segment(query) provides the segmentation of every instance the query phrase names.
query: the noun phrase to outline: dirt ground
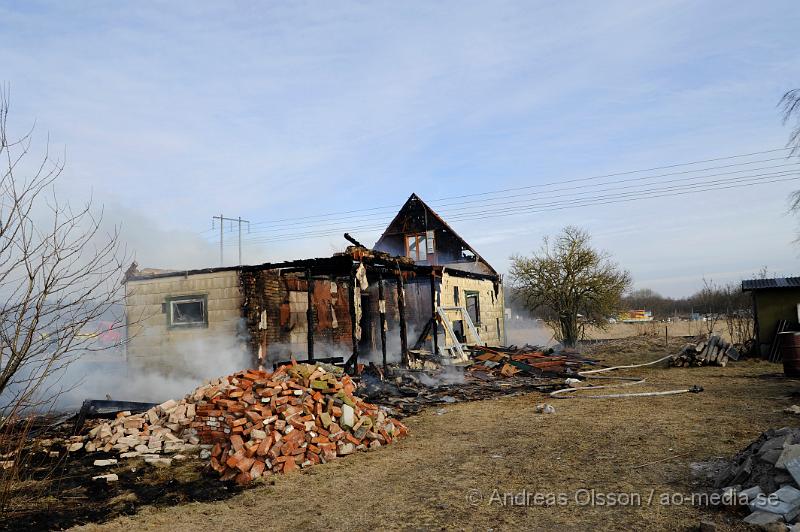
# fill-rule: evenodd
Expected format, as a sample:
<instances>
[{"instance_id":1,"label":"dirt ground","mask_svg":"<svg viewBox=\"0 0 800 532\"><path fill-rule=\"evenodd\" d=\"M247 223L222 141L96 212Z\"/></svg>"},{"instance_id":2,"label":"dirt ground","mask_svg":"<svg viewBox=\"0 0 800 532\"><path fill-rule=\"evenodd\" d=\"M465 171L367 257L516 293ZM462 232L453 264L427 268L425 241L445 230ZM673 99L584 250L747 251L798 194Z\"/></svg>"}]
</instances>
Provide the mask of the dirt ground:
<instances>
[{"instance_id":1,"label":"dirt ground","mask_svg":"<svg viewBox=\"0 0 800 532\"><path fill-rule=\"evenodd\" d=\"M703 520L713 521L719 530L745 530L739 519L747 512L692 504L686 500L693 493L706 493L711 489L707 473L693 473L696 465L731 456L769 427L799 426L800 419L781 412L783 408L799 401L800 381L784 379L779 365L747 360L724 368L651 368L632 371L649 381L635 391L675 389L700 384L704 393L649 398L548 400L557 408L554 415L535 414L534 407L547 397L535 394L432 408L405 420L412 432L406 440L375 452L363 453L280 478L222 501L184 504L168 507L146 507L134 515L83 528L87 530L350 529L454 529L683 530L695 528ZM665 348L662 339L639 338L595 346L593 356L606 364L641 362L678 350L682 339ZM616 505L607 504L613 496L620 502Z\"/></svg>"}]
</instances>

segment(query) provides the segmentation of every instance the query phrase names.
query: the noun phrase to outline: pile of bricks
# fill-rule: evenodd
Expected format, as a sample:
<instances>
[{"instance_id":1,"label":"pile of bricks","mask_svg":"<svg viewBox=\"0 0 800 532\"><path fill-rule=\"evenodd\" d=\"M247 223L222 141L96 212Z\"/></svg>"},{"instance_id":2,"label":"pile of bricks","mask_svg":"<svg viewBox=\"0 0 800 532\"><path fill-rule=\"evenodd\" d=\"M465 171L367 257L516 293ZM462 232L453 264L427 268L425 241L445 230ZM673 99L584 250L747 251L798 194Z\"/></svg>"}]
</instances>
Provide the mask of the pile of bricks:
<instances>
[{"instance_id":1,"label":"pile of bricks","mask_svg":"<svg viewBox=\"0 0 800 532\"><path fill-rule=\"evenodd\" d=\"M226 378L224 384L206 388L193 425L203 443L215 443L211 453L211 466L225 480L233 479L242 484L269 473L286 473L321 463L358 451L378 448L407 433L407 429L399 421L389 418L379 407L364 402L353 395L355 384L337 367L319 365L293 364L280 367L272 373L260 371L244 371Z\"/></svg>"},{"instance_id":2,"label":"pile of bricks","mask_svg":"<svg viewBox=\"0 0 800 532\"><path fill-rule=\"evenodd\" d=\"M69 451L118 453L121 458L143 457L149 463L170 464L172 458L186 457L181 454L200 451L200 458L210 458L211 468L218 472L223 480L236 480L240 485L270 473L284 473L321 463L358 451L378 448L407 433L406 427L376 406L365 402L353 395L355 383L336 366L292 363L280 367L273 372L247 370L210 382L179 401L170 400L141 414L121 413L114 420L97 425L85 436L69 442Z\"/></svg>"},{"instance_id":3,"label":"pile of bricks","mask_svg":"<svg viewBox=\"0 0 800 532\"><path fill-rule=\"evenodd\" d=\"M147 462L169 464L171 459L161 457L162 454L171 454L180 459L183 453L197 452L201 441L192 425L195 419L195 406L192 395L178 401L169 400L143 413L120 412L114 420L102 423L92 428L82 441L70 441L68 451L75 452L82 448L87 452L118 453L121 458L143 457Z\"/></svg>"}]
</instances>

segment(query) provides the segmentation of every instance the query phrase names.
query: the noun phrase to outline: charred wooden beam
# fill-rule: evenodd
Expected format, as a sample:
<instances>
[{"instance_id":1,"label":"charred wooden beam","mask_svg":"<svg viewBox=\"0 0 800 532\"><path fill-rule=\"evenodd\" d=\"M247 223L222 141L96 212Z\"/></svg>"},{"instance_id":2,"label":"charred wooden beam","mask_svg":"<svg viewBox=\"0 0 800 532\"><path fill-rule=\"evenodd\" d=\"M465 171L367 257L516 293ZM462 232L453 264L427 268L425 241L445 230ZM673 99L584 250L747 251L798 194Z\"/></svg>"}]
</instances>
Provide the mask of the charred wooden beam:
<instances>
[{"instance_id":1,"label":"charred wooden beam","mask_svg":"<svg viewBox=\"0 0 800 532\"><path fill-rule=\"evenodd\" d=\"M314 282L311 275L311 270L307 268L306 273L307 295L307 329L308 327L307 336L307 342L308 348L307 358L310 362L314 360L314 319L313 296L313 292Z\"/></svg>"},{"instance_id":2,"label":"charred wooden beam","mask_svg":"<svg viewBox=\"0 0 800 532\"><path fill-rule=\"evenodd\" d=\"M438 355L438 326L436 306L436 275L434 271L431 271L430 280L431 304L431 314L433 350L434 355Z\"/></svg>"},{"instance_id":3,"label":"charred wooden beam","mask_svg":"<svg viewBox=\"0 0 800 532\"><path fill-rule=\"evenodd\" d=\"M431 330L432 326L433 318L430 318L426 323L416 342L414 344L412 348L415 350L421 349L427 338Z\"/></svg>"},{"instance_id":4,"label":"charred wooden beam","mask_svg":"<svg viewBox=\"0 0 800 532\"><path fill-rule=\"evenodd\" d=\"M387 368L387 356L386 333L386 302L384 294L383 276L379 273L378 278L379 313L380 321L380 331L382 355L382 364L385 372Z\"/></svg>"},{"instance_id":5,"label":"charred wooden beam","mask_svg":"<svg viewBox=\"0 0 800 532\"><path fill-rule=\"evenodd\" d=\"M400 331L401 351L401 365L404 367L408 367L409 363L408 357L407 328L405 316L405 296L402 273L400 272L398 267L397 284L397 293Z\"/></svg>"},{"instance_id":6,"label":"charred wooden beam","mask_svg":"<svg viewBox=\"0 0 800 532\"><path fill-rule=\"evenodd\" d=\"M345 365L345 371L350 372L355 368L358 362L359 349L358 344L359 340L356 333L358 325L357 321L360 317L356 314L355 296L356 274L359 263L353 263L351 267L349 287L348 289L349 303L349 310L351 321L351 331L352 353Z\"/></svg>"},{"instance_id":7,"label":"charred wooden beam","mask_svg":"<svg viewBox=\"0 0 800 532\"><path fill-rule=\"evenodd\" d=\"M348 233L344 233L344 238L356 246L364 248L367 248Z\"/></svg>"}]
</instances>

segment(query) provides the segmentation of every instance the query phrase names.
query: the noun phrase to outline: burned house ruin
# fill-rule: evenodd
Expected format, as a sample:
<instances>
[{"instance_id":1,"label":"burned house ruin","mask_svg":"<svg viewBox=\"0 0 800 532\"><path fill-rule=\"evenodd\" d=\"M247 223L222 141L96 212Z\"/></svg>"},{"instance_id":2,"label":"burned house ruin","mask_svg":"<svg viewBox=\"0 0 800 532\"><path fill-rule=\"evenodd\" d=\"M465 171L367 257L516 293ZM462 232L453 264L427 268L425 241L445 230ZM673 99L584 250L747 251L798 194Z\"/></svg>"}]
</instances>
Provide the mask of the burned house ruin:
<instances>
[{"instance_id":1,"label":"burned house ruin","mask_svg":"<svg viewBox=\"0 0 800 532\"><path fill-rule=\"evenodd\" d=\"M191 363L191 346L205 341L213 348L242 350L255 368L293 357L298 360L341 360L349 366L368 361L377 363L398 362L411 366L420 355L433 354L452 360L464 359L463 344L502 345L504 336L502 277L416 195L411 196L371 250L348 237L355 244L331 257L187 271L131 270L126 278L126 307L129 323L128 364L164 372L185 371Z\"/></svg>"}]
</instances>

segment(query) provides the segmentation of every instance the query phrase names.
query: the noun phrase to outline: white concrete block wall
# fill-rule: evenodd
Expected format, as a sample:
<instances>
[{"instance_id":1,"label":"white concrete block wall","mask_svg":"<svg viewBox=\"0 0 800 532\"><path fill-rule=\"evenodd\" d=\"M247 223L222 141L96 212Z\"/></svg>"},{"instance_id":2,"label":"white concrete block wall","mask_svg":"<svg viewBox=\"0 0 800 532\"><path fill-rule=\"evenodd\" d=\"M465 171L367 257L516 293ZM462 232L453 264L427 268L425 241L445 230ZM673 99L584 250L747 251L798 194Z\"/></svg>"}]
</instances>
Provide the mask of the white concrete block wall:
<instances>
[{"instance_id":1,"label":"white concrete block wall","mask_svg":"<svg viewBox=\"0 0 800 532\"><path fill-rule=\"evenodd\" d=\"M126 284L126 307L129 323L129 339L126 350L128 362L132 367L150 369L164 373L179 372L214 375L213 371L199 371L196 365L213 363L214 353L218 351L220 358L230 356L230 350L241 350L244 354L245 347L237 337L241 315L242 297L237 270L130 281ZM205 295L207 299L208 327L170 328L167 323L167 316L161 309L168 298L189 295Z\"/></svg>"}]
</instances>

